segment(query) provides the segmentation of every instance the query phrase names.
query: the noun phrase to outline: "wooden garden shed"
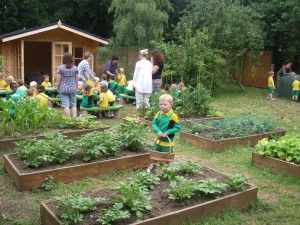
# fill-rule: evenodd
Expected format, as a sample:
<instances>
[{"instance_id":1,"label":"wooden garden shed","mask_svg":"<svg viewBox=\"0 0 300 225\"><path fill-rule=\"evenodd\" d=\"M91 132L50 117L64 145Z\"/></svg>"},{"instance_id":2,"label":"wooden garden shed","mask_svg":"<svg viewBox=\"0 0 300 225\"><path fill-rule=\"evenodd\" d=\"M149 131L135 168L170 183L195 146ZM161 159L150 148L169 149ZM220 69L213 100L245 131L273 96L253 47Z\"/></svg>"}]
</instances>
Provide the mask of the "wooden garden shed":
<instances>
[{"instance_id":1,"label":"wooden garden shed","mask_svg":"<svg viewBox=\"0 0 300 225\"><path fill-rule=\"evenodd\" d=\"M267 88L267 83L268 75L269 71L273 69L272 58L272 51L264 51L257 59L257 63L255 67L255 74L251 74L251 69L248 55L247 54L244 60L244 62L243 74L244 74L243 80L243 84L249 86L265 88Z\"/></svg>"},{"instance_id":2,"label":"wooden garden shed","mask_svg":"<svg viewBox=\"0 0 300 225\"><path fill-rule=\"evenodd\" d=\"M5 76L11 73L16 78L24 80L27 84L31 81L35 81L41 83L42 75L47 74L49 75L52 82L55 76L57 67L62 64L62 57L65 52L71 52L75 61L75 65L78 65L83 58L83 54L87 51L95 53L98 46L102 44L106 45L108 44L108 40L74 27L58 21L59 22L47 25L29 29L25 29L1 35L0 36L0 54L5 58L2 62L2 72ZM92 61L90 66L94 71L95 65L95 56L93 61Z\"/></svg>"}]
</instances>

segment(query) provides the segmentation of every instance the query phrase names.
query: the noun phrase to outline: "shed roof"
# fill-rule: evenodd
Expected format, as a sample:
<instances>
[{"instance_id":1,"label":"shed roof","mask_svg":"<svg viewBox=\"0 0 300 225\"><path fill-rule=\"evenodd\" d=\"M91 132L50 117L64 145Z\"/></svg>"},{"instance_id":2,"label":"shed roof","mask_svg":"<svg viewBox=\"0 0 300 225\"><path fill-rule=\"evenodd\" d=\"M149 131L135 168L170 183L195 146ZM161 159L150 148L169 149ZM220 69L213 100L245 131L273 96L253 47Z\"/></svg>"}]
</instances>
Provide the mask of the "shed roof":
<instances>
[{"instance_id":1,"label":"shed roof","mask_svg":"<svg viewBox=\"0 0 300 225\"><path fill-rule=\"evenodd\" d=\"M96 35L90 33L86 31L74 27L64 23L63 24L60 20L56 23L52 23L50 24L28 29L24 29L0 35L0 39L2 42L6 42L24 37L29 36L47 31L55 29L63 29L87 38L107 45L108 43L108 39L102 38Z\"/></svg>"}]
</instances>

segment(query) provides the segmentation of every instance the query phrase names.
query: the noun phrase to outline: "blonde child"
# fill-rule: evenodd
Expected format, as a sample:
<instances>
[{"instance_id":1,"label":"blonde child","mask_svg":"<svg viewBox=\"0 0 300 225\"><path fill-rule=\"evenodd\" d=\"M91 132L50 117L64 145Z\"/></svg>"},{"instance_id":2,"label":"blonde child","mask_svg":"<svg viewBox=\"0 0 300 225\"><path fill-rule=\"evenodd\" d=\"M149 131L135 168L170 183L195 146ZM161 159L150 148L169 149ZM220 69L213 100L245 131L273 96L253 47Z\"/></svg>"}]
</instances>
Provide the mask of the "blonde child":
<instances>
[{"instance_id":1,"label":"blonde child","mask_svg":"<svg viewBox=\"0 0 300 225\"><path fill-rule=\"evenodd\" d=\"M32 88L34 96L34 98L37 94L37 82L33 81L31 81L29 86L31 90Z\"/></svg>"},{"instance_id":2,"label":"blonde child","mask_svg":"<svg viewBox=\"0 0 300 225\"><path fill-rule=\"evenodd\" d=\"M44 93L45 89L45 87L41 85L38 85L37 88L37 93L38 93L35 97L35 99L37 103L38 106L42 108L47 108L48 104L48 96Z\"/></svg>"},{"instance_id":3,"label":"blonde child","mask_svg":"<svg viewBox=\"0 0 300 225\"><path fill-rule=\"evenodd\" d=\"M173 103L173 97L168 94L164 94L159 97L159 106L161 111L157 112L152 122L152 127L157 137L155 145L153 147L155 151L164 152L169 152L170 146L173 152L173 150L175 133L179 132L180 128L180 124L178 116L174 113L172 109ZM147 172L153 172L155 169L155 164L152 164L147 170Z\"/></svg>"},{"instance_id":4,"label":"blonde child","mask_svg":"<svg viewBox=\"0 0 300 225\"><path fill-rule=\"evenodd\" d=\"M83 95L84 91L83 86L83 82L82 81L78 81L78 85L76 94L79 95Z\"/></svg>"},{"instance_id":5,"label":"blonde child","mask_svg":"<svg viewBox=\"0 0 300 225\"><path fill-rule=\"evenodd\" d=\"M292 92L292 101L297 102L298 100L299 93L300 87L300 81L299 83L298 78L295 74L294 78L294 82L292 84L293 91Z\"/></svg>"},{"instance_id":6,"label":"blonde child","mask_svg":"<svg viewBox=\"0 0 300 225\"><path fill-rule=\"evenodd\" d=\"M6 81L5 81L3 73L0 73L0 87L1 89L5 89L6 85Z\"/></svg>"},{"instance_id":7,"label":"blonde child","mask_svg":"<svg viewBox=\"0 0 300 225\"><path fill-rule=\"evenodd\" d=\"M107 91L108 93L108 86L105 84L101 84L101 89L99 105L100 108L107 108L109 105L109 97ZM105 112L105 117L112 117L113 115L111 111Z\"/></svg>"},{"instance_id":8,"label":"blonde child","mask_svg":"<svg viewBox=\"0 0 300 225\"><path fill-rule=\"evenodd\" d=\"M185 84L183 82L179 82L181 83L178 83L178 88L181 92L185 90L186 88Z\"/></svg>"},{"instance_id":9,"label":"blonde child","mask_svg":"<svg viewBox=\"0 0 300 225\"><path fill-rule=\"evenodd\" d=\"M95 107L95 104L93 102L93 98L94 100L97 96L97 91L93 92L92 86L90 84L86 84L84 88L83 97L82 101L81 106L85 108L90 108Z\"/></svg>"},{"instance_id":10,"label":"blonde child","mask_svg":"<svg viewBox=\"0 0 300 225\"><path fill-rule=\"evenodd\" d=\"M117 77L118 79L117 86L118 84L118 89L119 93L123 93L125 92L126 78L125 74L124 73L124 68L120 68L120 72Z\"/></svg>"},{"instance_id":11,"label":"blonde child","mask_svg":"<svg viewBox=\"0 0 300 225\"><path fill-rule=\"evenodd\" d=\"M93 86L95 91L95 88L99 93L101 88L100 87L100 82L98 81L100 81L99 77L95 77L94 86Z\"/></svg>"},{"instance_id":12,"label":"blonde child","mask_svg":"<svg viewBox=\"0 0 300 225\"><path fill-rule=\"evenodd\" d=\"M274 81L273 76L274 78L274 72L272 71L269 72L268 85L268 93L269 93L267 97L267 100L270 100L274 101L276 99L274 98L273 97L274 90L275 88Z\"/></svg>"}]
</instances>

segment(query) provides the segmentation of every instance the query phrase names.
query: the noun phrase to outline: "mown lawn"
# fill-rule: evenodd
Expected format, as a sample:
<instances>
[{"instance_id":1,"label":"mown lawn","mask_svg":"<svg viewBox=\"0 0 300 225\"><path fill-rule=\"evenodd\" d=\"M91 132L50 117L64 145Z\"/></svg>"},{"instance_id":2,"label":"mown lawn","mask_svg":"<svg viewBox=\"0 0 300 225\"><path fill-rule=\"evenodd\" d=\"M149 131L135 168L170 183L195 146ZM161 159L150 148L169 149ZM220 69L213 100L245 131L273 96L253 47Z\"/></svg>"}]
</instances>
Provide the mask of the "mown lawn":
<instances>
[{"instance_id":1,"label":"mown lawn","mask_svg":"<svg viewBox=\"0 0 300 225\"><path fill-rule=\"evenodd\" d=\"M249 182L259 187L258 197L258 201L247 209L242 211L232 210L222 214L219 218L208 218L195 224L207 224L212 225L227 224L287 224L292 225L300 224L300 179L286 176L285 174L276 175L271 172L262 170L251 166L251 153L255 150L247 145L231 148L221 153L211 153L207 151L196 148L189 144L180 142L177 135L176 152L178 160L193 160L224 173L239 173L245 176ZM95 178L88 178L69 184L59 184L55 190L49 192L45 192L37 190L30 192L18 192L14 185L13 181L8 177L3 168L3 160L0 163L0 224L29 225L40 224L39 211L39 203L41 200L48 199L54 196L62 196L94 189L112 186L118 182L124 180L133 174L132 170L124 171L119 171L115 173L106 175L102 175ZM249 112L267 115L278 120L282 121L284 127L288 133L298 133L300 130L298 121L300 113L300 104L296 103L292 103L286 99L278 99L272 102L266 100L267 91L264 89L259 89L247 87L245 92L241 92L237 86L229 84L224 86L214 95L212 105L217 109L223 112L225 117L234 117ZM125 114L132 115L135 111L134 106L126 106L125 110ZM117 120L105 120L105 124L113 124ZM186 222L186 225L194 225L195 223ZM149 138L149 142L154 141ZM1 152L1 157L5 152Z\"/></svg>"}]
</instances>

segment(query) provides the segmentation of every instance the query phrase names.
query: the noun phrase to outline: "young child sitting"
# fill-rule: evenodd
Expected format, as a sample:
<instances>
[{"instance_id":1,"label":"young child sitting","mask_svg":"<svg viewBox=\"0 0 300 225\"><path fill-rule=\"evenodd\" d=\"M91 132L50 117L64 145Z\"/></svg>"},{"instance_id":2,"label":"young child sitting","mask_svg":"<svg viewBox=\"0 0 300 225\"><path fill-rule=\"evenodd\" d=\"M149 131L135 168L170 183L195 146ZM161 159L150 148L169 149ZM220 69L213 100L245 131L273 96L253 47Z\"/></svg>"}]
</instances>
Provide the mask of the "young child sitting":
<instances>
[{"instance_id":1,"label":"young child sitting","mask_svg":"<svg viewBox=\"0 0 300 225\"><path fill-rule=\"evenodd\" d=\"M270 100L274 101L276 99L274 98L273 97L274 90L275 88L274 81L273 76L274 78L274 72L272 71L269 72L268 85L268 93L269 93L267 97L267 100Z\"/></svg>"},{"instance_id":2,"label":"young child sitting","mask_svg":"<svg viewBox=\"0 0 300 225\"><path fill-rule=\"evenodd\" d=\"M299 94L300 86L300 82L299 82L297 77L295 74L294 78L294 82L292 84L292 89L293 87L292 94L292 100L293 102L297 102Z\"/></svg>"},{"instance_id":3,"label":"young child sitting","mask_svg":"<svg viewBox=\"0 0 300 225\"><path fill-rule=\"evenodd\" d=\"M10 89L10 85L13 81L13 79L9 76L8 76L5 81L6 85L5 83L5 89L6 93L12 89Z\"/></svg>"},{"instance_id":4,"label":"young child sitting","mask_svg":"<svg viewBox=\"0 0 300 225\"><path fill-rule=\"evenodd\" d=\"M0 87L1 89L5 89L6 85L6 81L5 81L3 73L0 72Z\"/></svg>"},{"instance_id":5,"label":"young child sitting","mask_svg":"<svg viewBox=\"0 0 300 225\"><path fill-rule=\"evenodd\" d=\"M178 83L178 88L181 92L185 90L186 88L185 84L183 82L179 82L181 83Z\"/></svg>"},{"instance_id":6,"label":"young child sitting","mask_svg":"<svg viewBox=\"0 0 300 225\"><path fill-rule=\"evenodd\" d=\"M49 75L43 75L43 81L41 85L45 87L43 88L52 87L52 85L50 81L49 82L50 78Z\"/></svg>"},{"instance_id":7,"label":"young child sitting","mask_svg":"<svg viewBox=\"0 0 300 225\"><path fill-rule=\"evenodd\" d=\"M78 87L76 93L78 95L83 95L84 91L83 86L83 82L82 81L78 81Z\"/></svg>"},{"instance_id":8,"label":"young child sitting","mask_svg":"<svg viewBox=\"0 0 300 225\"><path fill-rule=\"evenodd\" d=\"M47 108L48 104L48 96L44 93L45 89L45 87L41 85L38 85L37 88L37 93L38 93L35 97L35 99L37 103L38 106L42 108Z\"/></svg>"},{"instance_id":9,"label":"young child sitting","mask_svg":"<svg viewBox=\"0 0 300 225\"><path fill-rule=\"evenodd\" d=\"M33 101L34 101L34 95L33 90L29 88L28 90L27 88L27 98Z\"/></svg>"},{"instance_id":10,"label":"young child sitting","mask_svg":"<svg viewBox=\"0 0 300 225\"><path fill-rule=\"evenodd\" d=\"M97 96L97 91L93 92L92 86L90 84L86 84L84 88L83 97L82 101L81 106L85 108L90 108L95 107L95 103L94 105L93 101Z\"/></svg>"},{"instance_id":11,"label":"young child sitting","mask_svg":"<svg viewBox=\"0 0 300 225\"><path fill-rule=\"evenodd\" d=\"M12 82L10 83L10 87L9 89L6 93L6 100L10 99L11 98L13 94L15 94L18 88L18 83L16 82Z\"/></svg>"},{"instance_id":12,"label":"young child sitting","mask_svg":"<svg viewBox=\"0 0 300 225\"><path fill-rule=\"evenodd\" d=\"M105 84L101 84L101 89L99 105L100 108L107 108L109 105L109 97L107 91L108 93L108 86ZM106 112L106 110L104 114L102 112L102 116L110 118L111 117L113 117L113 113L110 111Z\"/></svg>"},{"instance_id":13,"label":"young child sitting","mask_svg":"<svg viewBox=\"0 0 300 225\"><path fill-rule=\"evenodd\" d=\"M110 81L108 83L108 89L115 95L117 100L121 100L120 99L118 88L117 82L114 80L116 79L115 75L111 75L110 77Z\"/></svg>"},{"instance_id":14,"label":"young child sitting","mask_svg":"<svg viewBox=\"0 0 300 225\"><path fill-rule=\"evenodd\" d=\"M134 86L133 84L133 80L131 80L127 82L127 87L125 87L125 93L129 96L135 96ZM130 104L135 105L135 101L131 99L129 99Z\"/></svg>"},{"instance_id":15,"label":"young child sitting","mask_svg":"<svg viewBox=\"0 0 300 225\"><path fill-rule=\"evenodd\" d=\"M100 85L101 87L103 83L104 84L108 86L107 77L106 73L105 75L104 73L101 77Z\"/></svg>"},{"instance_id":16,"label":"young child sitting","mask_svg":"<svg viewBox=\"0 0 300 225\"><path fill-rule=\"evenodd\" d=\"M180 130L180 124L178 116L174 113L172 109L173 103L173 97L168 94L164 94L159 97L159 106L161 111L157 112L152 122L152 127L154 131L157 136L156 143L153 147L153 149L155 145L155 151L164 152L169 152L170 146L173 152L174 142L175 133L179 132ZM153 172L155 169L155 164L152 164L147 170L147 172Z\"/></svg>"},{"instance_id":17,"label":"young child sitting","mask_svg":"<svg viewBox=\"0 0 300 225\"><path fill-rule=\"evenodd\" d=\"M125 91L126 77L124 73L124 69L122 68L120 68L120 72L117 77L118 79L118 84L117 82L118 88L119 93L124 93Z\"/></svg>"},{"instance_id":18,"label":"young child sitting","mask_svg":"<svg viewBox=\"0 0 300 225\"><path fill-rule=\"evenodd\" d=\"M31 81L29 86L31 90L32 88L33 92L34 98L37 94L37 82L33 81Z\"/></svg>"}]
</instances>

